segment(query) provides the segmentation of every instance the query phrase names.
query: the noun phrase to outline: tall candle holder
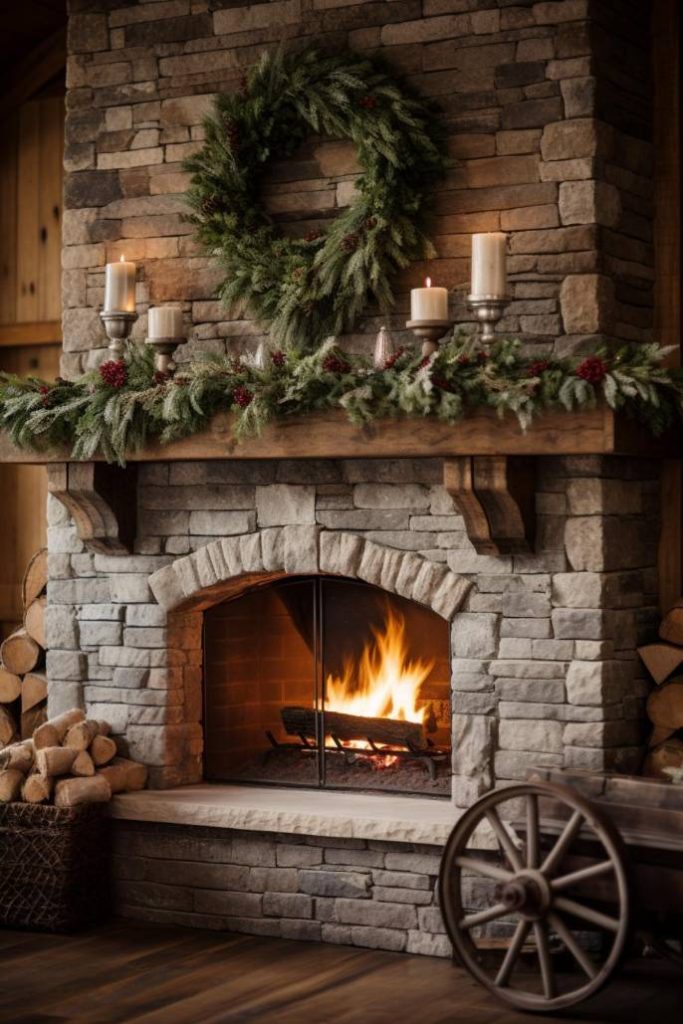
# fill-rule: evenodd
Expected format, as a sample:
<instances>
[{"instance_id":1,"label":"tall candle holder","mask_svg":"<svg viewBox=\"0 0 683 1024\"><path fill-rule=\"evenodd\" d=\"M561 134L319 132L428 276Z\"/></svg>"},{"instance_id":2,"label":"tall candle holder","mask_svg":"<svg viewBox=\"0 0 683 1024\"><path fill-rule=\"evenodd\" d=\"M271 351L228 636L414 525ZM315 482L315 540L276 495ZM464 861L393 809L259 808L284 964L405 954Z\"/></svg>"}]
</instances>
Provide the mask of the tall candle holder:
<instances>
[{"instance_id":1,"label":"tall candle holder","mask_svg":"<svg viewBox=\"0 0 683 1024\"><path fill-rule=\"evenodd\" d=\"M122 357L127 339L138 316L137 312L104 309L100 314L106 334L110 341L108 349L112 359L117 360Z\"/></svg>"},{"instance_id":2,"label":"tall candle holder","mask_svg":"<svg viewBox=\"0 0 683 1024\"><path fill-rule=\"evenodd\" d=\"M473 312L480 325L480 336L482 343L487 344L493 342L495 335L495 324L502 318L505 308L510 300L508 296L494 297L469 295L467 301L468 306Z\"/></svg>"},{"instance_id":3,"label":"tall candle holder","mask_svg":"<svg viewBox=\"0 0 683 1024\"><path fill-rule=\"evenodd\" d=\"M418 338L422 340L422 354L426 357L438 351L439 345L439 340L450 330L453 325L452 320L407 320L406 325Z\"/></svg>"}]
</instances>

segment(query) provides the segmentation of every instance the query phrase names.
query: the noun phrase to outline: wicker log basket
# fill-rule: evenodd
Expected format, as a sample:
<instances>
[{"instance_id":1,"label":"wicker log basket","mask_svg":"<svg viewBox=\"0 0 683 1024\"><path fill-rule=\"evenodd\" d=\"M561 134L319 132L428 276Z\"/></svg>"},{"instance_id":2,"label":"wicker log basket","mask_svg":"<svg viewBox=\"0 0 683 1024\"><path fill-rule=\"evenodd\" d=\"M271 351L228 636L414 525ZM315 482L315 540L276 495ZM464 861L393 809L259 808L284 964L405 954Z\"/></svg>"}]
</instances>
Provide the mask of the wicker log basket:
<instances>
[{"instance_id":1,"label":"wicker log basket","mask_svg":"<svg viewBox=\"0 0 683 1024\"><path fill-rule=\"evenodd\" d=\"M108 837L109 825L106 804L88 804L67 808L14 802L0 806L0 926L51 932L70 932L100 920L109 914L111 905Z\"/></svg>"}]
</instances>

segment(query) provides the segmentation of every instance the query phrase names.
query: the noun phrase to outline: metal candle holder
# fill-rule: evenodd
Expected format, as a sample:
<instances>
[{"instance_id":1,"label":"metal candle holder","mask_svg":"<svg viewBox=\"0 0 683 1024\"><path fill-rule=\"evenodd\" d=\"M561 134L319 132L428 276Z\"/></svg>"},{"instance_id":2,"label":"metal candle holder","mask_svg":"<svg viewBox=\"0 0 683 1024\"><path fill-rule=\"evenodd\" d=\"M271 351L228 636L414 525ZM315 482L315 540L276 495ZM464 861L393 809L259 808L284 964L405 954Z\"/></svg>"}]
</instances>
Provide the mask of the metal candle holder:
<instances>
[{"instance_id":1,"label":"metal candle holder","mask_svg":"<svg viewBox=\"0 0 683 1024\"><path fill-rule=\"evenodd\" d=\"M100 315L106 334L110 341L108 348L113 360L117 360L122 357L124 350L124 344L131 332L133 325L139 316L136 312L112 310L103 310Z\"/></svg>"},{"instance_id":2,"label":"metal candle holder","mask_svg":"<svg viewBox=\"0 0 683 1024\"><path fill-rule=\"evenodd\" d=\"M146 337L145 344L151 346L154 350L154 360L155 368L158 372L165 373L171 373L176 369L176 365L172 357L177 347L185 342L187 338L181 337Z\"/></svg>"},{"instance_id":3,"label":"metal candle holder","mask_svg":"<svg viewBox=\"0 0 683 1024\"><path fill-rule=\"evenodd\" d=\"M423 356L428 356L438 351L438 341L452 328L452 321L448 320L408 320L405 325L419 338L422 339L422 352Z\"/></svg>"},{"instance_id":4,"label":"metal candle holder","mask_svg":"<svg viewBox=\"0 0 683 1024\"><path fill-rule=\"evenodd\" d=\"M495 338L495 324L502 318L505 308L510 300L508 296L500 297L481 297L469 295L467 301L468 305L481 325L481 342L490 344Z\"/></svg>"}]
</instances>

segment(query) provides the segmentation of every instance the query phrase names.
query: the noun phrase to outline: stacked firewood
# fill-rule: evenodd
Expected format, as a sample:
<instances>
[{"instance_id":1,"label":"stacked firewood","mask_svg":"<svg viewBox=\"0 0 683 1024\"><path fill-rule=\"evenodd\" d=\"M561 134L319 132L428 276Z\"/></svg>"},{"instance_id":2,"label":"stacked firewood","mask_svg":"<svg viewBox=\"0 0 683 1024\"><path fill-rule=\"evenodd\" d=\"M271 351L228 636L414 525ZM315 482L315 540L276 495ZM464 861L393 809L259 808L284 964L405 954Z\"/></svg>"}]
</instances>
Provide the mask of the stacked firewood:
<instances>
[{"instance_id":1,"label":"stacked firewood","mask_svg":"<svg viewBox=\"0 0 683 1024\"><path fill-rule=\"evenodd\" d=\"M660 642L638 648L641 658L656 684L647 701L647 713L653 727L648 746L648 752L644 766L644 775L678 780L683 768L683 676L681 668L683 664L683 599L682 597L663 619L659 629Z\"/></svg>"},{"instance_id":2,"label":"stacked firewood","mask_svg":"<svg viewBox=\"0 0 683 1024\"><path fill-rule=\"evenodd\" d=\"M39 725L31 738L12 743L0 750L0 802L52 803L60 807L70 807L80 804L108 801L114 793L135 791L145 787L147 779L147 766L118 756L117 744L110 735L110 726L105 722L86 719L85 713L79 709L72 709Z\"/></svg>"},{"instance_id":3,"label":"stacked firewood","mask_svg":"<svg viewBox=\"0 0 683 1024\"><path fill-rule=\"evenodd\" d=\"M0 646L0 748L17 739L28 739L46 719L47 681L43 668L45 653L45 612L46 600L44 593L47 583L47 550L42 548L32 559L25 573L22 585L23 615L23 626L12 633Z\"/></svg>"}]
</instances>

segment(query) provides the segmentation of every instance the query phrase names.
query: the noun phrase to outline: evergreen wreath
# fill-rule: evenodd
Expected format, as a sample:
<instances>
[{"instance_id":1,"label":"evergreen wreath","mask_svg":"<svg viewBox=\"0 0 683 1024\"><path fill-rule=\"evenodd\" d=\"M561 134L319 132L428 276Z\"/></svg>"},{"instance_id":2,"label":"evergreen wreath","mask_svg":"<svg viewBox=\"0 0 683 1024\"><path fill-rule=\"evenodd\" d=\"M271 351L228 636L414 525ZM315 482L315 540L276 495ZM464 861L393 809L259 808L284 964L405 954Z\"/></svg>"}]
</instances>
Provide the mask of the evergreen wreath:
<instances>
[{"instance_id":1,"label":"evergreen wreath","mask_svg":"<svg viewBox=\"0 0 683 1024\"><path fill-rule=\"evenodd\" d=\"M266 52L243 81L241 94L219 94L213 112L205 120L205 142L201 150L184 163L192 175L188 195L197 237L207 251L217 257L227 274L218 294L227 306L242 304L268 329L278 345L314 348L327 336L349 331L365 306L374 301L384 310L393 302L390 280L394 273L414 261L435 255L424 231L428 192L447 167L443 135L432 107L413 96L377 61L351 54L328 56L311 49L302 53ZM358 198L321 232L312 232L304 238L287 238L277 230L258 199L263 172L272 158L285 159L312 133L338 139L350 139L356 146L362 171L355 183Z\"/></svg>"},{"instance_id":2,"label":"evergreen wreath","mask_svg":"<svg viewBox=\"0 0 683 1024\"><path fill-rule=\"evenodd\" d=\"M200 357L171 376L154 370L153 354L145 344L129 344L123 359L111 361L71 382L60 378L52 383L0 373L0 424L17 446L39 450L68 445L74 459L90 459L100 451L107 460L124 464L127 453L142 448L151 437L165 443L202 431L217 412L233 412L237 436L254 435L272 419L342 408L356 425L392 417L436 417L449 424L484 406L515 415L525 430L543 410L589 408L601 401L643 422L655 435L683 417L683 370L662 368L661 359L671 350L637 343L608 352L605 348L578 359L525 359L518 341L501 340L485 351L469 336L456 334L434 354L424 358L417 349L399 350L378 370L365 357L348 355L329 342L312 354L274 351L263 370L234 358Z\"/></svg>"}]
</instances>

